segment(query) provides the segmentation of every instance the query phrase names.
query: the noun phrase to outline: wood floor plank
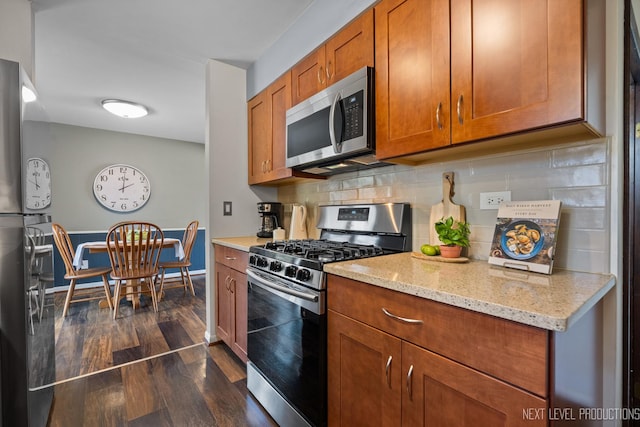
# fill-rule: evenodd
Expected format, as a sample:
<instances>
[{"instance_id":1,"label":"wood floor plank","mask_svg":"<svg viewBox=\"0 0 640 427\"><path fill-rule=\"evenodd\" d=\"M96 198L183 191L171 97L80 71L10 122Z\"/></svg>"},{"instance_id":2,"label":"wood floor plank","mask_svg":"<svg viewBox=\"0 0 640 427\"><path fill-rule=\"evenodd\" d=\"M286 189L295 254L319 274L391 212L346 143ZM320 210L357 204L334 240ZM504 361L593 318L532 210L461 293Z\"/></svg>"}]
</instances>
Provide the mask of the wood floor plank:
<instances>
[{"instance_id":1,"label":"wood floor plank","mask_svg":"<svg viewBox=\"0 0 640 427\"><path fill-rule=\"evenodd\" d=\"M107 371L86 377L85 381L87 384L87 393L85 399L83 425L90 426L117 427L126 425L126 418L124 409L125 397L121 375L116 371Z\"/></svg>"},{"instance_id":2,"label":"wood floor plank","mask_svg":"<svg viewBox=\"0 0 640 427\"><path fill-rule=\"evenodd\" d=\"M133 420L154 413L166 407L155 387L150 370L150 365L148 361L128 365L121 368L124 390L124 397L127 420Z\"/></svg>"},{"instance_id":3,"label":"wood floor plank","mask_svg":"<svg viewBox=\"0 0 640 427\"><path fill-rule=\"evenodd\" d=\"M209 426L216 425L203 396L191 377L189 370L176 353L172 353L149 361L152 366L153 373L152 377L157 391L163 398L174 425L187 426Z\"/></svg>"},{"instance_id":4,"label":"wood floor plank","mask_svg":"<svg viewBox=\"0 0 640 427\"><path fill-rule=\"evenodd\" d=\"M217 343L208 347L208 351L214 361L220 368L231 383L235 383L235 382L246 378L246 367L230 350L224 343Z\"/></svg>"},{"instance_id":5,"label":"wood floor plank","mask_svg":"<svg viewBox=\"0 0 640 427\"><path fill-rule=\"evenodd\" d=\"M174 427L174 424L172 423L170 415L165 407L159 410L128 422L128 427ZM182 427L180 426L175 426L176 427Z\"/></svg>"},{"instance_id":6,"label":"wood floor plank","mask_svg":"<svg viewBox=\"0 0 640 427\"><path fill-rule=\"evenodd\" d=\"M102 331L94 327L89 327L85 336L85 342L83 346L81 368L81 374L98 371L113 366L112 353L112 341L109 335L105 335Z\"/></svg>"},{"instance_id":7,"label":"wood floor plank","mask_svg":"<svg viewBox=\"0 0 640 427\"><path fill-rule=\"evenodd\" d=\"M158 326L162 333L170 349L177 349L186 347L195 344L191 339L188 334L182 326L177 320L166 321L158 323Z\"/></svg>"},{"instance_id":8,"label":"wood floor plank","mask_svg":"<svg viewBox=\"0 0 640 427\"><path fill-rule=\"evenodd\" d=\"M85 377L74 381L64 383L54 386L54 398L49 418L49 427L59 427L84 426L84 402L87 389L87 385Z\"/></svg>"}]
</instances>

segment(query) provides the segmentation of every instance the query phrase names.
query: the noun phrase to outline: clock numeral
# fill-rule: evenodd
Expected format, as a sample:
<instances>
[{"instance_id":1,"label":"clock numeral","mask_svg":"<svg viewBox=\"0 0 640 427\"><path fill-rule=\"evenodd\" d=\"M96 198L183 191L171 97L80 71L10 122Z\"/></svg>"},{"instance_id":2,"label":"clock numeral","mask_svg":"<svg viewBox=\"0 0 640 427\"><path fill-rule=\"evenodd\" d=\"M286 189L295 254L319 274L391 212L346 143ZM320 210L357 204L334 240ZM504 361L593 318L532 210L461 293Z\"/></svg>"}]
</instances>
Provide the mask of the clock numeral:
<instances>
[{"instance_id":1,"label":"clock numeral","mask_svg":"<svg viewBox=\"0 0 640 427\"><path fill-rule=\"evenodd\" d=\"M101 194L100 199L106 202L107 200L107 199L106 195L102 195Z\"/></svg>"},{"instance_id":2,"label":"clock numeral","mask_svg":"<svg viewBox=\"0 0 640 427\"><path fill-rule=\"evenodd\" d=\"M120 174L121 172L123 174L127 172L128 168L126 167L120 167Z\"/></svg>"},{"instance_id":3,"label":"clock numeral","mask_svg":"<svg viewBox=\"0 0 640 427\"><path fill-rule=\"evenodd\" d=\"M108 181L109 177L106 175L101 175L100 177L100 181L103 182L104 182ZM109 173L110 175L112 174L110 173Z\"/></svg>"},{"instance_id":4,"label":"clock numeral","mask_svg":"<svg viewBox=\"0 0 640 427\"><path fill-rule=\"evenodd\" d=\"M98 191L102 191L103 190L103 186L100 184L96 184L95 188L97 192Z\"/></svg>"},{"instance_id":5,"label":"clock numeral","mask_svg":"<svg viewBox=\"0 0 640 427\"><path fill-rule=\"evenodd\" d=\"M120 207L121 207L121 210L125 210L127 209L127 205L124 203L122 203Z\"/></svg>"},{"instance_id":6,"label":"clock numeral","mask_svg":"<svg viewBox=\"0 0 640 427\"><path fill-rule=\"evenodd\" d=\"M133 204L134 208L137 208L139 205L137 201L133 201Z\"/></svg>"},{"instance_id":7,"label":"clock numeral","mask_svg":"<svg viewBox=\"0 0 640 427\"><path fill-rule=\"evenodd\" d=\"M109 169L108 172L109 175L114 175L114 171L113 169Z\"/></svg>"}]
</instances>

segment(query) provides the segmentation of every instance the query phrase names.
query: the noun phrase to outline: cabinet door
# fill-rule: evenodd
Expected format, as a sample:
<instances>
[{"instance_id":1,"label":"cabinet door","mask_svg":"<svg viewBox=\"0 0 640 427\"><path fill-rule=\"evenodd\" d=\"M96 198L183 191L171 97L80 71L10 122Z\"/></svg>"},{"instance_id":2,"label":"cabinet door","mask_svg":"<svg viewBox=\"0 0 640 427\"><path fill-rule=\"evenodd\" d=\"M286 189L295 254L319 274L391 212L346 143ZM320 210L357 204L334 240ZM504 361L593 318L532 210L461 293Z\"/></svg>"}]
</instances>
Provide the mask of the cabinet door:
<instances>
[{"instance_id":1,"label":"cabinet door","mask_svg":"<svg viewBox=\"0 0 640 427\"><path fill-rule=\"evenodd\" d=\"M257 95L248 102L248 184L255 184L265 181L268 170L268 163L271 158L272 147L271 138L271 112L267 89Z\"/></svg>"},{"instance_id":2,"label":"cabinet door","mask_svg":"<svg viewBox=\"0 0 640 427\"><path fill-rule=\"evenodd\" d=\"M396 426L400 424L401 408L400 372L401 343L399 339L332 311L328 309L328 395L329 407L328 414L330 426Z\"/></svg>"},{"instance_id":3,"label":"cabinet door","mask_svg":"<svg viewBox=\"0 0 640 427\"><path fill-rule=\"evenodd\" d=\"M229 291L230 273L232 270L223 264L215 263L215 267L216 311L216 332L219 338L228 345L231 345L232 325L232 306L231 295Z\"/></svg>"},{"instance_id":4,"label":"cabinet door","mask_svg":"<svg viewBox=\"0 0 640 427\"><path fill-rule=\"evenodd\" d=\"M376 100L376 156L382 159L420 152L450 144L450 122L449 0L383 0L375 9L375 55L376 73L375 78Z\"/></svg>"},{"instance_id":5,"label":"cabinet door","mask_svg":"<svg viewBox=\"0 0 640 427\"><path fill-rule=\"evenodd\" d=\"M406 342L402 342L402 424L408 426L504 427L521 426L546 426L547 403L545 400L431 352ZM527 413L544 414L539 419L523 416Z\"/></svg>"},{"instance_id":6,"label":"cabinet door","mask_svg":"<svg viewBox=\"0 0 640 427\"><path fill-rule=\"evenodd\" d=\"M231 330L232 331L230 347L234 352L243 362L247 362L247 324L248 320L247 303L247 275L235 270L230 270L230 277L231 277L229 289L231 294L230 298L233 305L232 316L233 320Z\"/></svg>"},{"instance_id":7,"label":"cabinet door","mask_svg":"<svg viewBox=\"0 0 640 427\"><path fill-rule=\"evenodd\" d=\"M370 9L351 23L341 30L325 44L327 86L331 85L365 66L374 66L374 24L373 9Z\"/></svg>"},{"instance_id":8,"label":"cabinet door","mask_svg":"<svg viewBox=\"0 0 640 427\"><path fill-rule=\"evenodd\" d=\"M291 73L287 72L269 86L268 90L271 107L271 145L272 151L270 154L271 161L269 165L269 179L272 180L289 177L292 175L291 169L286 167L286 112L291 106Z\"/></svg>"},{"instance_id":9,"label":"cabinet door","mask_svg":"<svg viewBox=\"0 0 640 427\"><path fill-rule=\"evenodd\" d=\"M294 65L291 70L292 88L292 106L299 103L322 90L326 86L327 78L325 64L325 47L323 45Z\"/></svg>"},{"instance_id":10,"label":"cabinet door","mask_svg":"<svg viewBox=\"0 0 640 427\"><path fill-rule=\"evenodd\" d=\"M452 141L456 143L487 138L584 118L583 89L582 0L482 0L452 0L451 5L451 55Z\"/></svg>"}]
</instances>

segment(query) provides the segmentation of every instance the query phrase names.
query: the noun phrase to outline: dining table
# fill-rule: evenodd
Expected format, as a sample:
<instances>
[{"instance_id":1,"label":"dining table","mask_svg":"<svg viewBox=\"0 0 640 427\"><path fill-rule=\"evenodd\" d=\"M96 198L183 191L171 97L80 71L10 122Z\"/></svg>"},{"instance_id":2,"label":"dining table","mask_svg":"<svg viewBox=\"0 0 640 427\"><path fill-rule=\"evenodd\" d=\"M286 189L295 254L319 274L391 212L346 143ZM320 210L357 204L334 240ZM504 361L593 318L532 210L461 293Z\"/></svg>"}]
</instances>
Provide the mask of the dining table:
<instances>
[{"instance_id":1,"label":"dining table","mask_svg":"<svg viewBox=\"0 0 640 427\"><path fill-rule=\"evenodd\" d=\"M78 244L74 255L73 266L78 269L80 269L87 253L104 253L108 252L106 239L101 241L89 241ZM183 246L181 240L176 238L164 238L162 246L163 249L173 248L175 257L181 261L185 255ZM131 302L134 308L140 307L140 286L138 286L138 292L131 294L127 294L126 298ZM98 301L101 308L105 308L109 306L107 300L106 299ZM113 303L115 307L116 302L114 298ZM128 285L134 286L133 282Z\"/></svg>"}]
</instances>

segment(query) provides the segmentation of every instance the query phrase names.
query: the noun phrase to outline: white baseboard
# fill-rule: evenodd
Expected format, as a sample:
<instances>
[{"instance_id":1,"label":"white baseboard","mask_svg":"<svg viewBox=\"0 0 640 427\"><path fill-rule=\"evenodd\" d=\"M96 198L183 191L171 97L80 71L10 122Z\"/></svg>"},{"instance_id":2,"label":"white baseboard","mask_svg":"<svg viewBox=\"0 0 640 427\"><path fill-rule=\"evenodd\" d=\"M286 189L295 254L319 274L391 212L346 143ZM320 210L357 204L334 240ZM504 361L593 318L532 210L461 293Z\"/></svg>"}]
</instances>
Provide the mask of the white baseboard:
<instances>
[{"instance_id":1,"label":"white baseboard","mask_svg":"<svg viewBox=\"0 0 640 427\"><path fill-rule=\"evenodd\" d=\"M95 288L98 287L102 288L103 284L102 281L98 281L94 282L86 283L76 285L75 290ZM46 293L68 292L69 285L64 285L62 286L55 286L46 290ZM164 276L167 278L171 278L180 277L180 272L175 272L173 273L169 273ZM206 270L197 270L195 271L190 271L192 276L206 273ZM113 286L115 282L109 281L110 285Z\"/></svg>"}]
</instances>

